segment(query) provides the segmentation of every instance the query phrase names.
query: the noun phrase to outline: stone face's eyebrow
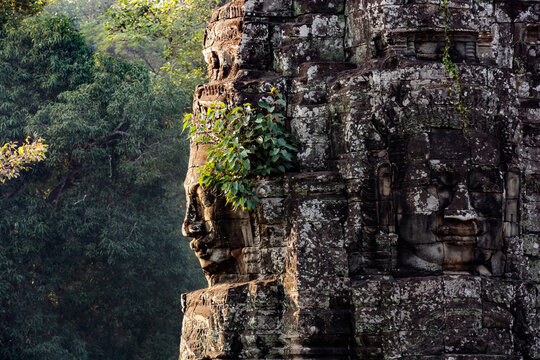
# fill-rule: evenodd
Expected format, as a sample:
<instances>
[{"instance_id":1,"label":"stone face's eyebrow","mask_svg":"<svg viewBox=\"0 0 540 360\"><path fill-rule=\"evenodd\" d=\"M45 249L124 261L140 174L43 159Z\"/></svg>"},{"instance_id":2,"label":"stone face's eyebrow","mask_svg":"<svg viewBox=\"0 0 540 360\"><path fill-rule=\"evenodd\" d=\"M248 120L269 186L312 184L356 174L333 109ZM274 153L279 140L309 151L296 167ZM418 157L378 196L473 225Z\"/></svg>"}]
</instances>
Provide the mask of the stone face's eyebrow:
<instances>
[{"instance_id":1,"label":"stone face's eyebrow","mask_svg":"<svg viewBox=\"0 0 540 360\"><path fill-rule=\"evenodd\" d=\"M466 159L465 161L461 160L436 159L429 159L428 163L429 169L432 173L439 174L458 174L456 175L467 173L469 168L469 163Z\"/></svg>"}]
</instances>

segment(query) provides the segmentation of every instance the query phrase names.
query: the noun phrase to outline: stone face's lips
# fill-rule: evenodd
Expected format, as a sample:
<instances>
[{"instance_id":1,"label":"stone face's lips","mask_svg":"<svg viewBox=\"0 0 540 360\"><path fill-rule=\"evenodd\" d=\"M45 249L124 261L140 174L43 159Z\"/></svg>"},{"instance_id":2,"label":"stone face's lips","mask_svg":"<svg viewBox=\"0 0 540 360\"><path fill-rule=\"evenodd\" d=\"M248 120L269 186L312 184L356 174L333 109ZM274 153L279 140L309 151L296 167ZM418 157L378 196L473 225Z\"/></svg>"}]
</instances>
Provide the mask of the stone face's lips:
<instances>
[{"instance_id":1,"label":"stone face's lips","mask_svg":"<svg viewBox=\"0 0 540 360\"><path fill-rule=\"evenodd\" d=\"M481 235L478 224L476 220L470 221L445 220L442 224L438 226L434 233L437 236L441 238L446 237L473 237Z\"/></svg>"},{"instance_id":2,"label":"stone face's lips","mask_svg":"<svg viewBox=\"0 0 540 360\"><path fill-rule=\"evenodd\" d=\"M442 242L451 244L459 246L470 246L476 244L476 237L474 236L441 236L437 238Z\"/></svg>"},{"instance_id":3,"label":"stone face's lips","mask_svg":"<svg viewBox=\"0 0 540 360\"><path fill-rule=\"evenodd\" d=\"M207 237L200 237L190 242L190 247L192 251L194 251L199 259L207 259L211 256L208 252L208 248L207 244L209 243L203 240Z\"/></svg>"}]
</instances>

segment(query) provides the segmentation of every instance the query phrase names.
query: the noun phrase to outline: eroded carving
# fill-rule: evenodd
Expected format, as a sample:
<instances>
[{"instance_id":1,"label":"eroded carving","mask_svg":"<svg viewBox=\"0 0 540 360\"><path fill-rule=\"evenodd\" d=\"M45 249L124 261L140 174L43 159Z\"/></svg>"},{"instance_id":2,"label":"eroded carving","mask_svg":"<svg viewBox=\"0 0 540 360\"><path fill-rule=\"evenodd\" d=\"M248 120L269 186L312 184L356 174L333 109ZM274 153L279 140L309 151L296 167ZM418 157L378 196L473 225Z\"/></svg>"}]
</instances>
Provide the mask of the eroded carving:
<instances>
[{"instance_id":1,"label":"eroded carving","mask_svg":"<svg viewBox=\"0 0 540 360\"><path fill-rule=\"evenodd\" d=\"M415 141L418 153L423 154L423 158L407 160L396 177L398 189L397 231L400 239L400 261L403 266L417 272L434 272L448 270L467 271L484 275L500 275L504 273L503 248L503 212L505 198L504 183L499 146L496 136L470 130L466 135L460 130L433 129L430 133L418 135L425 141ZM512 221L517 222L517 217Z\"/></svg>"},{"instance_id":2,"label":"eroded carving","mask_svg":"<svg viewBox=\"0 0 540 360\"><path fill-rule=\"evenodd\" d=\"M297 359L540 359L539 293L540 273L540 95L538 35L540 4L536 1L449 1L451 56L458 65L467 113L466 130L449 87L453 86L440 59L445 43L443 21L438 1L345 0L236 0L214 12L204 45L211 83L197 89L193 111L201 111L214 100L235 104L258 101L275 85L287 100L288 125L298 142L298 168L284 177L259 179L256 186L261 205L250 215L232 212L192 181L186 180L190 209L185 226L211 287L187 295L180 358ZM201 149L192 150L192 164L202 161ZM191 166L189 176L195 176L196 167Z\"/></svg>"},{"instance_id":3,"label":"eroded carving","mask_svg":"<svg viewBox=\"0 0 540 360\"><path fill-rule=\"evenodd\" d=\"M189 166L184 185L186 191L187 205L186 214L183 226L183 232L185 236L193 238L190 244L191 249L195 252L200 262L203 271L208 280L210 286L222 283L231 283L249 281L248 270L251 258L245 249L253 246L253 239L251 218L248 212L240 210L235 210L227 204L224 198L213 193L199 184L198 177L198 168L206 162L206 146L196 146L191 147Z\"/></svg>"}]
</instances>

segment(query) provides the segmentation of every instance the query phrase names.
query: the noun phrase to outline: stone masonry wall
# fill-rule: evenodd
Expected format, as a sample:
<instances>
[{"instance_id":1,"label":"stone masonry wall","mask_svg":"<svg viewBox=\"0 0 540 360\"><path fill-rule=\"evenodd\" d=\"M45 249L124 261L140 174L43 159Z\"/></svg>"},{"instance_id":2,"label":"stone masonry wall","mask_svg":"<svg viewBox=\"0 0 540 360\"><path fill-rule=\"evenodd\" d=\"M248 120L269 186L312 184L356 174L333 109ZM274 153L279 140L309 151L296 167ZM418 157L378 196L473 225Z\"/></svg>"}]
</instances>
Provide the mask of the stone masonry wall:
<instances>
[{"instance_id":1,"label":"stone masonry wall","mask_svg":"<svg viewBox=\"0 0 540 360\"><path fill-rule=\"evenodd\" d=\"M230 245L237 265L208 272L209 288L183 295L184 319L179 359L444 359L451 360L540 359L540 0L449 0L451 57L458 64L468 118L466 132L450 89L453 85L441 61L445 44L444 25L439 0L235 0L216 10L206 31L204 55L209 65L209 83L196 89L194 111L201 112L216 100L239 104L270 98L267 92L274 87L286 96L288 127L298 142L297 168L284 176L257 180L257 192L262 201L253 213L227 217L241 222L223 220L218 212L206 219L207 230L224 221L231 237L237 226L248 240ZM189 170L195 172L202 150L193 146ZM188 191L188 201L197 202L196 194ZM215 243L205 240L210 252Z\"/></svg>"}]
</instances>

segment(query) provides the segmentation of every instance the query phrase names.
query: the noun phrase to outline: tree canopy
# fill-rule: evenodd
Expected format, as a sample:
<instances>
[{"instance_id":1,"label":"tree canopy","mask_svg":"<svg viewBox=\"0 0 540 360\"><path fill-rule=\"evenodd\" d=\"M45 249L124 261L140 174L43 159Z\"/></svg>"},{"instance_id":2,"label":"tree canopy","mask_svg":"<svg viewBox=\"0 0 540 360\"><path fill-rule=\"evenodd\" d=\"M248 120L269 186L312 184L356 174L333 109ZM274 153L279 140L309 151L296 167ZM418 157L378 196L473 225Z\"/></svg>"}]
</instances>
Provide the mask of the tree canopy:
<instances>
[{"instance_id":1,"label":"tree canopy","mask_svg":"<svg viewBox=\"0 0 540 360\"><path fill-rule=\"evenodd\" d=\"M0 13L7 13L11 15L34 15L40 12L50 1L44 0L5 0L0 3Z\"/></svg>"},{"instance_id":2,"label":"tree canopy","mask_svg":"<svg viewBox=\"0 0 540 360\"><path fill-rule=\"evenodd\" d=\"M164 67L171 77L185 88L194 88L194 86L203 82L206 77L206 66L202 53L202 43L207 22L212 12L223 1L219 0L166 0L157 2L150 0L118 0L109 10L106 15L107 26L110 31L115 32L143 35L159 39L167 39L167 45L164 52L167 62Z\"/></svg>"},{"instance_id":3,"label":"tree canopy","mask_svg":"<svg viewBox=\"0 0 540 360\"><path fill-rule=\"evenodd\" d=\"M180 329L179 294L205 285L195 260L181 234L183 188L181 184L186 166L187 146L179 137L178 120L186 104L186 97L171 84L155 84L146 67L94 52L70 18L48 15L3 22L0 43L0 144L21 140L36 133L49 144L46 161L41 162L30 171L0 186L0 355L1 359L176 359Z\"/></svg>"},{"instance_id":4,"label":"tree canopy","mask_svg":"<svg viewBox=\"0 0 540 360\"><path fill-rule=\"evenodd\" d=\"M166 40L132 32L128 33L124 32L108 32L105 26L106 23L103 16L115 2L114 0L96 0L92 1L80 0L56 0L44 9L45 12L58 15L65 15L75 20L85 37L88 43L94 47L97 51L111 55L115 57L134 62L140 62L148 66L151 73L156 75L162 72L161 68L165 64L166 60L163 52L166 45Z\"/></svg>"}]
</instances>

